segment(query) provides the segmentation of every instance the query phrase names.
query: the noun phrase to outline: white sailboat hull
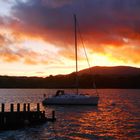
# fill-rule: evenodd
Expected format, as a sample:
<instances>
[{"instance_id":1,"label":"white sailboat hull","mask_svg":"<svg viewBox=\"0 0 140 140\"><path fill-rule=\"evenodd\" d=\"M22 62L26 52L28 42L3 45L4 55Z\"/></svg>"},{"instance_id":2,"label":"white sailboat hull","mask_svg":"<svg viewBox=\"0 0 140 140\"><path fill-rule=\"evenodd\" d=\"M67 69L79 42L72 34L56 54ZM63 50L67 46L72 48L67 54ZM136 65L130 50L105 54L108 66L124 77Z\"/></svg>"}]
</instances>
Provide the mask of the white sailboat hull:
<instances>
[{"instance_id":1,"label":"white sailboat hull","mask_svg":"<svg viewBox=\"0 0 140 140\"><path fill-rule=\"evenodd\" d=\"M98 105L98 103L99 97L97 96L93 97L95 96L83 96L82 94L81 98L78 94L76 98L76 96L69 96L65 97L67 96L61 97L53 97L44 99L42 103L45 105L96 105L94 106Z\"/></svg>"}]
</instances>

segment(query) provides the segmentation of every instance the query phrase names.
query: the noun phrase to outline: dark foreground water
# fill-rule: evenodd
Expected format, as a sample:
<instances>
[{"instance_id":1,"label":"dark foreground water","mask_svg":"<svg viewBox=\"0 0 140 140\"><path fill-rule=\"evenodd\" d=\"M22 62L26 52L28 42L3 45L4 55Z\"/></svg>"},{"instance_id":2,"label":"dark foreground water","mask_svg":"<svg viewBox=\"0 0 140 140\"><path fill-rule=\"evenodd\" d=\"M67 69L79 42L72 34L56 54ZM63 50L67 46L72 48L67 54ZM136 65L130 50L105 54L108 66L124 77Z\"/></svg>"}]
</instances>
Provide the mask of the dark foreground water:
<instances>
[{"instance_id":1,"label":"dark foreground water","mask_svg":"<svg viewBox=\"0 0 140 140\"><path fill-rule=\"evenodd\" d=\"M0 140L116 140L140 140L140 90L128 89L102 89L98 91L100 92L100 99L98 107L89 106L66 106L48 107L44 108L46 111L46 115L50 115L51 110L56 110L57 121L54 123L48 122L42 125L39 125L34 127L26 128L14 131L0 131ZM45 93L49 96L55 93L56 90L36 89L0 89L0 103L25 103L32 102L32 109L35 109L35 105L37 102L41 102L43 98L43 94ZM81 92L85 92L91 94L92 94L92 90L86 90L81 90ZM5 110L9 110L8 106Z\"/></svg>"}]
</instances>

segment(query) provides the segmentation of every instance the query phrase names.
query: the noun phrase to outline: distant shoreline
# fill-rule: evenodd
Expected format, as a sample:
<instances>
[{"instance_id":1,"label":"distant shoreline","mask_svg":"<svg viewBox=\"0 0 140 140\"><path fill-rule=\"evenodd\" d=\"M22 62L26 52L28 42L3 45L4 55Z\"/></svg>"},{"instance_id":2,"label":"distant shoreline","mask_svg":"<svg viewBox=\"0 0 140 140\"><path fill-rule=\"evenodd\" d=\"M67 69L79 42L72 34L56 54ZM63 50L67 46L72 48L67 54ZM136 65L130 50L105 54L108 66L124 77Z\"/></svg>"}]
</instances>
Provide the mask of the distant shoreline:
<instances>
[{"instance_id":1,"label":"distant shoreline","mask_svg":"<svg viewBox=\"0 0 140 140\"><path fill-rule=\"evenodd\" d=\"M0 88L28 88L26 89L32 88L37 89L41 88L50 89L56 89L60 88L69 89L75 88L75 84L74 86L75 80L75 76L73 75L70 75L66 76L53 76L45 78L29 77L14 77L0 76ZM79 77L79 88L84 89L92 89L93 82L95 82L98 89L108 89L106 88L113 89L140 89L140 75L136 76L113 76L107 75L109 76L99 75L95 75L93 80L92 75L83 75Z\"/></svg>"},{"instance_id":2,"label":"distant shoreline","mask_svg":"<svg viewBox=\"0 0 140 140\"><path fill-rule=\"evenodd\" d=\"M115 89L140 89L140 68L128 67L124 66L108 67L98 67L96 66L89 69L85 69L78 72L78 74L79 88L84 89L91 89L93 88L93 84L95 81L97 89L108 89L106 88ZM76 79L76 75L74 71L73 73L65 75L57 75L55 76L51 75L45 78L39 77L29 77L5 76L0 76L0 88L34 88L38 89L39 88L53 89L62 88L74 88L76 87L75 83Z\"/></svg>"}]
</instances>

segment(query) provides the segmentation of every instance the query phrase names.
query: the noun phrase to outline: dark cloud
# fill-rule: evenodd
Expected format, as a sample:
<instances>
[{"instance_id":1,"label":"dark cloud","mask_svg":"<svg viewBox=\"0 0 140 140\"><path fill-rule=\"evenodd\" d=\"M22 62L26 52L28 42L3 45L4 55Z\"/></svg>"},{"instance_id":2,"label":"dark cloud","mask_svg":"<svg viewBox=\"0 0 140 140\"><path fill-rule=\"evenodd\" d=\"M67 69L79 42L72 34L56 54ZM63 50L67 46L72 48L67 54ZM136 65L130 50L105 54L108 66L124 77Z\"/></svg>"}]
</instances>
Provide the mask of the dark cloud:
<instances>
[{"instance_id":1,"label":"dark cloud","mask_svg":"<svg viewBox=\"0 0 140 140\"><path fill-rule=\"evenodd\" d=\"M29 0L28 2L24 2L17 1L17 4L13 7L12 12L13 17L15 17L20 21L15 23L15 27L18 31L23 33L27 33L34 36L38 36L45 37L43 38L54 43L59 43L64 46L64 42L68 43L72 43L73 39L73 19L72 14L76 12L79 21L81 30L85 38L91 42L104 43L108 44L113 42L120 45L124 43L120 38L121 37L135 38L137 36L139 39L140 29L139 27L140 19L139 15L140 11L140 1L138 0L98 0L90 1L92 0L69 0L71 1L64 0L60 1L56 0Z\"/></svg>"}]
</instances>

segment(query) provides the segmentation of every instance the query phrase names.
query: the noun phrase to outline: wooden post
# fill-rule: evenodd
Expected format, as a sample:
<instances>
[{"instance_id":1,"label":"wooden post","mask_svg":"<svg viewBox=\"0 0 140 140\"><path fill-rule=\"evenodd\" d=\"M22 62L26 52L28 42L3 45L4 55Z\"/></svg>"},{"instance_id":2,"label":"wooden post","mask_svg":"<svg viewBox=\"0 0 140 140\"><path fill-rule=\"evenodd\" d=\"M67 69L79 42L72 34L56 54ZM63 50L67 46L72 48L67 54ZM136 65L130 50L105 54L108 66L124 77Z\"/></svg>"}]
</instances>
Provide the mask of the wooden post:
<instances>
[{"instance_id":1,"label":"wooden post","mask_svg":"<svg viewBox=\"0 0 140 140\"><path fill-rule=\"evenodd\" d=\"M55 111L52 111L52 120L55 120Z\"/></svg>"},{"instance_id":2,"label":"wooden post","mask_svg":"<svg viewBox=\"0 0 140 140\"><path fill-rule=\"evenodd\" d=\"M26 112L26 103L24 103L23 106L23 111Z\"/></svg>"},{"instance_id":3,"label":"wooden post","mask_svg":"<svg viewBox=\"0 0 140 140\"><path fill-rule=\"evenodd\" d=\"M1 112L4 112L5 110L5 104L3 102L1 105Z\"/></svg>"},{"instance_id":4,"label":"wooden post","mask_svg":"<svg viewBox=\"0 0 140 140\"><path fill-rule=\"evenodd\" d=\"M18 103L17 106L17 112L20 112L20 103Z\"/></svg>"},{"instance_id":5,"label":"wooden post","mask_svg":"<svg viewBox=\"0 0 140 140\"><path fill-rule=\"evenodd\" d=\"M10 111L13 112L14 112L14 104L11 104L10 107Z\"/></svg>"},{"instance_id":6,"label":"wooden post","mask_svg":"<svg viewBox=\"0 0 140 140\"><path fill-rule=\"evenodd\" d=\"M27 108L28 113L30 110L30 103L28 103Z\"/></svg>"},{"instance_id":7,"label":"wooden post","mask_svg":"<svg viewBox=\"0 0 140 140\"><path fill-rule=\"evenodd\" d=\"M37 103L37 110L39 113L40 109L40 105L41 104Z\"/></svg>"},{"instance_id":8,"label":"wooden post","mask_svg":"<svg viewBox=\"0 0 140 140\"><path fill-rule=\"evenodd\" d=\"M45 111L43 111L43 116L45 119Z\"/></svg>"}]
</instances>

